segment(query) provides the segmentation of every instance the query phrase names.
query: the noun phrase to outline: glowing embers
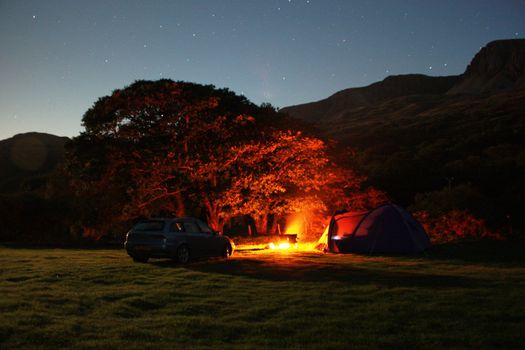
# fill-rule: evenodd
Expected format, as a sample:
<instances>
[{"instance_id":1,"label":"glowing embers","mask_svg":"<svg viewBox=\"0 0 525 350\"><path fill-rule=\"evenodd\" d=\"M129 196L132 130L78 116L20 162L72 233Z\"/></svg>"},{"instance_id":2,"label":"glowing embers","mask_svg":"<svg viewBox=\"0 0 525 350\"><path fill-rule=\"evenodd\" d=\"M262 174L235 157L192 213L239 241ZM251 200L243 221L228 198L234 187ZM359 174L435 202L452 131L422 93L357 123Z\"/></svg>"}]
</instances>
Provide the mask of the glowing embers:
<instances>
[{"instance_id":1,"label":"glowing embers","mask_svg":"<svg viewBox=\"0 0 525 350\"><path fill-rule=\"evenodd\" d=\"M297 234L287 234L277 242L273 242L269 243L268 248L268 249L277 250L287 250L291 248L297 248L298 245L297 240Z\"/></svg>"},{"instance_id":2,"label":"glowing embers","mask_svg":"<svg viewBox=\"0 0 525 350\"><path fill-rule=\"evenodd\" d=\"M268 245L269 250L270 249L277 250L285 250L290 248L291 247L290 243L286 242L283 242L276 244L272 242Z\"/></svg>"}]
</instances>

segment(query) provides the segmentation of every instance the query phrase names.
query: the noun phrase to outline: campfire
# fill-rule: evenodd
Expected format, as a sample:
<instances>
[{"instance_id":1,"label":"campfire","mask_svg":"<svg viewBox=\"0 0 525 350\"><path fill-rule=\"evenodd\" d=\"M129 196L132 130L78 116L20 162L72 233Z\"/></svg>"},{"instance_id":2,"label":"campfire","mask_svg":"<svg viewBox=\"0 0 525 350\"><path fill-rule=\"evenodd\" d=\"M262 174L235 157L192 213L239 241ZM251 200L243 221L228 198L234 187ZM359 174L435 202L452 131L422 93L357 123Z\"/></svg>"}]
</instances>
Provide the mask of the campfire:
<instances>
[{"instance_id":1,"label":"campfire","mask_svg":"<svg viewBox=\"0 0 525 350\"><path fill-rule=\"evenodd\" d=\"M274 242L268 244L267 248L273 250L287 250L291 248L298 248L298 236L304 231L303 228L304 225L302 221L299 216L296 216L290 223L286 228L285 234L281 236Z\"/></svg>"},{"instance_id":2,"label":"campfire","mask_svg":"<svg viewBox=\"0 0 525 350\"><path fill-rule=\"evenodd\" d=\"M306 230L305 225L305 219L301 216L297 215L289 221L283 234L278 226L278 235L268 236L264 238L271 238L271 240L267 240L265 239L263 244L258 244L254 241L248 242L250 243L238 245L237 251L249 251L253 253L260 253L264 254L266 252L284 253L303 252L320 252L316 249L317 241L313 242L305 241L305 234Z\"/></svg>"},{"instance_id":3,"label":"campfire","mask_svg":"<svg viewBox=\"0 0 525 350\"><path fill-rule=\"evenodd\" d=\"M286 234L278 241L269 243L268 248L274 250L286 250L293 247L293 248L297 248L298 245L297 240L297 234Z\"/></svg>"}]
</instances>

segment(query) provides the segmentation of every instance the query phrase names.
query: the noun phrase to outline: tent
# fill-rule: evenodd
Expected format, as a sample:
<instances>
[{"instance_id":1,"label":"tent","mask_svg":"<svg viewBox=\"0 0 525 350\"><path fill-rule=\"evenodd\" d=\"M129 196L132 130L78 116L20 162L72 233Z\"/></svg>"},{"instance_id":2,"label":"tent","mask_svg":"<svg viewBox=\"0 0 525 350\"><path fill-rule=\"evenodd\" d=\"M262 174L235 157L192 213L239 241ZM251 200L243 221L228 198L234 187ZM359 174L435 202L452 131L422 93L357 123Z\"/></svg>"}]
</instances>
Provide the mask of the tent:
<instances>
[{"instance_id":1,"label":"tent","mask_svg":"<svg viewBox=\"0 0 525 350\"><path fill-rule=\"evenodd\" d=\"M330 223L319 241L318 247L325 246L325 250L337 253L412 253L420 252L430 247L430 241L421 224L404 209L394 204L384 204L370 211L354 212L346 212L334 215L331 219Z\"/></svg>"}]
</instances>

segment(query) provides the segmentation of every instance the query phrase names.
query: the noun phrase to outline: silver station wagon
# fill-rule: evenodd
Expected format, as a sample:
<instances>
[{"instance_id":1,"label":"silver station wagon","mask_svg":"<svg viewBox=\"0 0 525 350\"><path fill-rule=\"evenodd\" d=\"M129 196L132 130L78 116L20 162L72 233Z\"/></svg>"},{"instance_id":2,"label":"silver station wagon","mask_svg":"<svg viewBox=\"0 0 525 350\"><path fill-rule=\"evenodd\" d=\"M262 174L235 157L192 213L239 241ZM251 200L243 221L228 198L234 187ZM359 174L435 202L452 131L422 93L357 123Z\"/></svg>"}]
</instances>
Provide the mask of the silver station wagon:
<instances>
[{"instance_id":1,"label":"silver station wagon","mask_svg":"<svg viewBox=\"0 0 525 350\"><path fill-rule=\"evenodd\" d=\"M128 254L136 262L147 262L149 258L171 258L183 263L188 263L192 258L203 257L221 256L226 258L232 255L235 248L234 242L228 236L223 236L209 228L207 224L200 220L195 218L155 218L138 222L127 234L124 246Z\"/></svg>"}]
</instances>

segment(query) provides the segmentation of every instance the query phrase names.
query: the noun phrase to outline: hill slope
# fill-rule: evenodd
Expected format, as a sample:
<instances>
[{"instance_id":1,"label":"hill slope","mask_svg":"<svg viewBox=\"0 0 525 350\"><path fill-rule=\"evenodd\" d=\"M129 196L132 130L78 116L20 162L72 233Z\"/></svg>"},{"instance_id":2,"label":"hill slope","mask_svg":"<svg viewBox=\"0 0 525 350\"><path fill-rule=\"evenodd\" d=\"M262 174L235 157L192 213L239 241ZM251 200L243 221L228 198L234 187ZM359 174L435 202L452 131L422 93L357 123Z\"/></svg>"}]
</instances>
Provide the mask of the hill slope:
<instances>
[{"instance_id":1,"label":"hill slope","mask_svg":"<svg viewBox=\"0 0 525 350\"><path fill-rule=\"evenodd\" d=\"M293 117L319 125L321 129L328 128L327 122L330 122L339 118L345 113L367 107L397 97L422 94L439 94L448 91L453 85L459 81L460 76L438 77L434 77L418 74L390 76L381 81L370 85L366 87L352 88L340 91L326 99L320 101L294 106L282 108L281 111L289 114Z\"/></svg>"},{"instance_id":2,"label":"hill slope","mask_svg":"<svg viewBox=\"0 0 525 350\"><path fill-rule=\"evenodd\" d=\"M449 94L480 93L491 93L513 89L521 89L525 87L525 40L521 39L514 40L500 40L491 42L477 54L475 56L463 75L461 80L448 92Z\"/></svg>"},{"instance_id":3,"label":"hill slope","mask_svg":"<svg viewBox=\"0 0 525 350\"><path fill-rule=\"evenodd\" d=\"M502 225L516 224L523 229L525 224L521 214L525 209L524 200L525 187L522 180L525 176L525 40L505 40L490 43L476 55L463 75L452 77L430 77L411 75L391 77L366 87L343 90L322 101L281 109L294 117L311 122L318 129L321 136L339 140L341 144L351 147L355 152L341 160L356 167L369 176L370 183L387 191L393 199L405 205L414 205L414 209L430 209L438 211L456 208L469 210Z\"/></svg>"},{"instance_id":4,"label":"hill slope","mask_svg":"<svg viewBox=\"0 0 525 350\"><path fill-rule=\"evenodd\" d=\"M379 82L363 87L346 89L336 93L325 99L315 102L282 108L281 111L289 114L293 117L312 123L323 132L334 135L332 122L342 121L351 122L354 114L358 119L363 110L374 108L386 102L403 97L416 96L420 106L417 110L405 111L413 114L421 112L421 108L434 108L435 96L452 95L486 95L508 91L525 89L525 39L514 40L500 40L489 43L475 56L464 74L458 76L434 77L417 74L390 76ZM450 100L452 105L459 99L455 97ZM342 133L337 139L346 139ZM439 98L439 104L443 104L443 100Z\"/></svg>"},{"instance_id":5,"label":"hill slope","mask_svg":"<svg viewBox=\"0 0 525 350\"><path fill-rule=\"evenodd\" d=\"M44 184L45 178L64 158L64 146L69 138L42 133L32 132L30 133L18 134L8 139L0 140L0 193L13 193L22 190L31 190Z\"/></svg>"}]
</instances>

